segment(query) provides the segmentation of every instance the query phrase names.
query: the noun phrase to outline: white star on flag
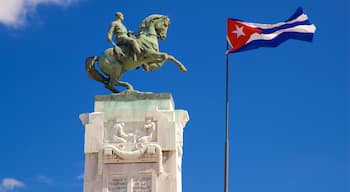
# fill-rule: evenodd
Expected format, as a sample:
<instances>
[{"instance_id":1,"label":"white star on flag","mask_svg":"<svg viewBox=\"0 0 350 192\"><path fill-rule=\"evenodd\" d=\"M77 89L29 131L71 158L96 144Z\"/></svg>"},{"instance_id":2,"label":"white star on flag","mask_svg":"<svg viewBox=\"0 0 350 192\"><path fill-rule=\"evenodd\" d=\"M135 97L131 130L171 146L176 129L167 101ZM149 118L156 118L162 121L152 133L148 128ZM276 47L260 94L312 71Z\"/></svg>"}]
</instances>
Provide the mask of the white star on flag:
<instances>
[{"instance_id":1,"label":"white star on flag","mask_svg":"<svg viewBox=\"0 0 350 192\"><path fill-rule=\"evenodd\" d=\"M241 26L243 27L240 27L236 25L236 30L231 32L234 33L238 36L236 37L239 38L241 36L245 36L245 32L244 34L243 29L245 27Z\"/></svg>"}]
</instances>

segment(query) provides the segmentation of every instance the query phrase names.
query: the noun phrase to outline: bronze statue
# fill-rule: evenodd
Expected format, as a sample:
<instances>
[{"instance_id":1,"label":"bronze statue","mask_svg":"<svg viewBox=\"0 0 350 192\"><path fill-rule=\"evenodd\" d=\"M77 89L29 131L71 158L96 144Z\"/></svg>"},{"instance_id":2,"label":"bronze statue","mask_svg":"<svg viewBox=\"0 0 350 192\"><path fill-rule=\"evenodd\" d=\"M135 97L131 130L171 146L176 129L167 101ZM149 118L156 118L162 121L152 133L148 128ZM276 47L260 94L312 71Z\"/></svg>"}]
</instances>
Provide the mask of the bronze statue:
<instances>
[{"instance_id":1,"label":"bronze statue","mask_svg":"<svg viewBox=\"0 0 350 192\"><path fill-rule=\"evenodd\" d=\"M114 46L116 54L118 54L118 56L125 56L125 55L119 47L115 43L112 38L113 38L113 34L114 35L119 44L129 46L133 49L134 53L141 54L141 49L135 38L130 37L128 36L133 34L133 33L129 31L128 33L127 29L123 23L124 17L122 13L121 12L117 12L116 14L115 12L116 20L112 22L108 31L107 40ZM136 54L135 55L135 60L136 58Z\"/></svg>"},{"instance_id":2,"label":"bronze statue","mask_svg":"<svg viewBox=\"0 0 350 192\"><path fill-rule=\"evenodd\" d=\"M126 27L122 24L123 18L123 14L117 11L116 16L116 21L113 22L108 33L108 41L112 43L113 47L105 50L101 56L91 56L86 59L85 67L89 77L104 84L106 88L115 93L120 93L114 86L122 86L129 90L134 90L131 84L119 80L126 71L142 66L145 71L152 71L159 68L167 61L171 61L177 65L183 73L184 72L188 71L183 64L174 57L163 52L159 52L158 39L164 40L166 37L168 28L170 24L170 21L168 17L163 15L155 14L149 16L144 19L141 24L137 36L130 34L128 35ZM113 33L120 46L117 46L112 39ZM103 74L98 71L95 66L97 62Z\"/></svg>"}]
</instances>

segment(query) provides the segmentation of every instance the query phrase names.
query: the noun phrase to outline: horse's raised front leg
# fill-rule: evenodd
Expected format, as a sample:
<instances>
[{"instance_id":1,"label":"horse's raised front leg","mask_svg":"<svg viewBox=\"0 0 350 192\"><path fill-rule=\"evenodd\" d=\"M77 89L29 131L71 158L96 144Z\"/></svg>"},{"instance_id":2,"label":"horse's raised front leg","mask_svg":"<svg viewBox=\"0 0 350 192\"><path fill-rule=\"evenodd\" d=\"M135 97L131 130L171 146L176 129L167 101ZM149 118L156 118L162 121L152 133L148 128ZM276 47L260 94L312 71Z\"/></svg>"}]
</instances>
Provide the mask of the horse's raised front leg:
<instances>
[{"instance_id":1,"label":"horse's raised front leg","mask_svg":"<svg viewBox=\"0 0 350 192\"><path fill-rule=\"evenodd\" d=\"M142 66L144 70L144 71L149 72L159 68L162 66L162 63L145 63L147 64L143 64Z\"/></svg>"},{"instance_id":2,"label":"horse's raised front leg","mask_svg":"<svg viewBox=\"0 0 350 192\"><path fill-rule=\"evenodd\" d=\"M167 61L171 61L177 65L180 69L183 72L187 72L187 70L185 66L179 61L174 57L165 53L152 53L154 54L149 57L154 59L149 62L148 62L144 68L147 71L152 71L161 67Z\"/></svg>"},{"instance_id":3,"label":"horse's raised front leg","mask_svg":"<svg viewBox=\"0 0 350 192\"><path fill-rule=\"evenodd\" d=\"M185 66L179 61L174 57L171 55L167 55L167 59L168 61L172 61L174 63L179 67L182 72L187 72L187 70Z\"/></svg>"}]
</instances>

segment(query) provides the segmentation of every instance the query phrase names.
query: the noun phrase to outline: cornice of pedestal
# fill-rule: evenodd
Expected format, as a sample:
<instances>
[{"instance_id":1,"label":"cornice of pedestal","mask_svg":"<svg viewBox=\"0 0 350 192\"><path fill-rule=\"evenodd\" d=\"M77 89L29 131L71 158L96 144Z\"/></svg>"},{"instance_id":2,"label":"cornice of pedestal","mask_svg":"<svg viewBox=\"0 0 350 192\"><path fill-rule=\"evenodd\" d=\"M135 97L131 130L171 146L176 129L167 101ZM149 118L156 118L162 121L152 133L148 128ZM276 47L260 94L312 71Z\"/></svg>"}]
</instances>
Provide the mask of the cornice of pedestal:
<instances>
[{"instance_id":1,"label":"cornice of pedestal","mask_svg":"<svg viewBox=\"0 0 350 192\"><path fill-rule=\"evenodd\" d=\"M146 92L130 91L126 91L121 93L116 94L104 95L99 95L95 96L95 101L128 101L147 100L172 100L173 102L173 98L171 93L158 93Z\"/></svg>"}]
</instances>

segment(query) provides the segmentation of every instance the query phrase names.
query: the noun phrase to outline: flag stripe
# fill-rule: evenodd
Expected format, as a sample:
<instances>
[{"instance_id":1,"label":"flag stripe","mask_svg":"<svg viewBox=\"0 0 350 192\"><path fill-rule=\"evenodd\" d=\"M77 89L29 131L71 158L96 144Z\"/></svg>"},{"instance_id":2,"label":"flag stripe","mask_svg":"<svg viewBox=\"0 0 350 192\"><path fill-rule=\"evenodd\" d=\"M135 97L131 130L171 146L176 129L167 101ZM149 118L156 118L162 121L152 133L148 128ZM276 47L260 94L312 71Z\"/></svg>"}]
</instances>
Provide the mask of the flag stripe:
<instances>
[{"instance_id":1,"label":"flag stripe","mask_svg":"<svg viewBox=\"0 0 350 192\"><path fill-rule=\"evenodd\" d=\"M272 40L261 40L263 39L253 41L245 46L235 51L236 52L246 51L252 49L254 49L262 47L276 47L280 45L282 43L289 39L293 39L307 41L311 42L313 38L313 34L312 33L308 33L290 32L286 32L284 33Z\"/></svg>"},{"instance_id":2,"label":"flag stripe","mask_svg":"<svg viewBox=\"0 0 350 192\"><path fill-rule=\"evenodd\" d=\"M296 18L295 18L292 20L290 20L285 22L281 22L274 24L265 24L255 23L240 21L250 26L255 28L266 29L272 28L279 27L286 24L291 24L291 23L307 21L308 19L307 15L305 14L301 14L301 15Z\"/></svg>"},{"instance_id":3,"label":"flag stripe","mask_svg":"<svg viewBox=\"0 0 350 192\"><path fill-rule=\"evenodd\" d=\"M298 17L303 14L304 14L303 11L302 7L298 7L296 11L287 21L293 20L294 19Z\"/></svg>"},{"instance_id":4,"label":"flag stripe","mask_svg":"<svg viewBox=\"0 0 350 192\"><path fill-rule=\"evenodd\" d=\"M251 41L258 40L271 40L274 38L275 38L281 34L287 32L307 33L311 33L313 34L315 32L316 28L314 25L302 25L300 26L296 26L292 28L283 29L270 34L259 34L257 33L253 34L247 42L247 44L251 42Z\"/></svg>"},{"instance_id":5,"label":"flag stripe","mask_svg":"<svg viewBox=\"0 0 350 192\"><path fill-rule=\"evenodd\" d=\"M288 24L283 25L275 28L267 29L262 29L262 34L274 33L274 32L285 29L292 28L296 26L307 25L311 25L311 23L307 20L305 21L299 22Z\"/></svg>"}]
</instances>

